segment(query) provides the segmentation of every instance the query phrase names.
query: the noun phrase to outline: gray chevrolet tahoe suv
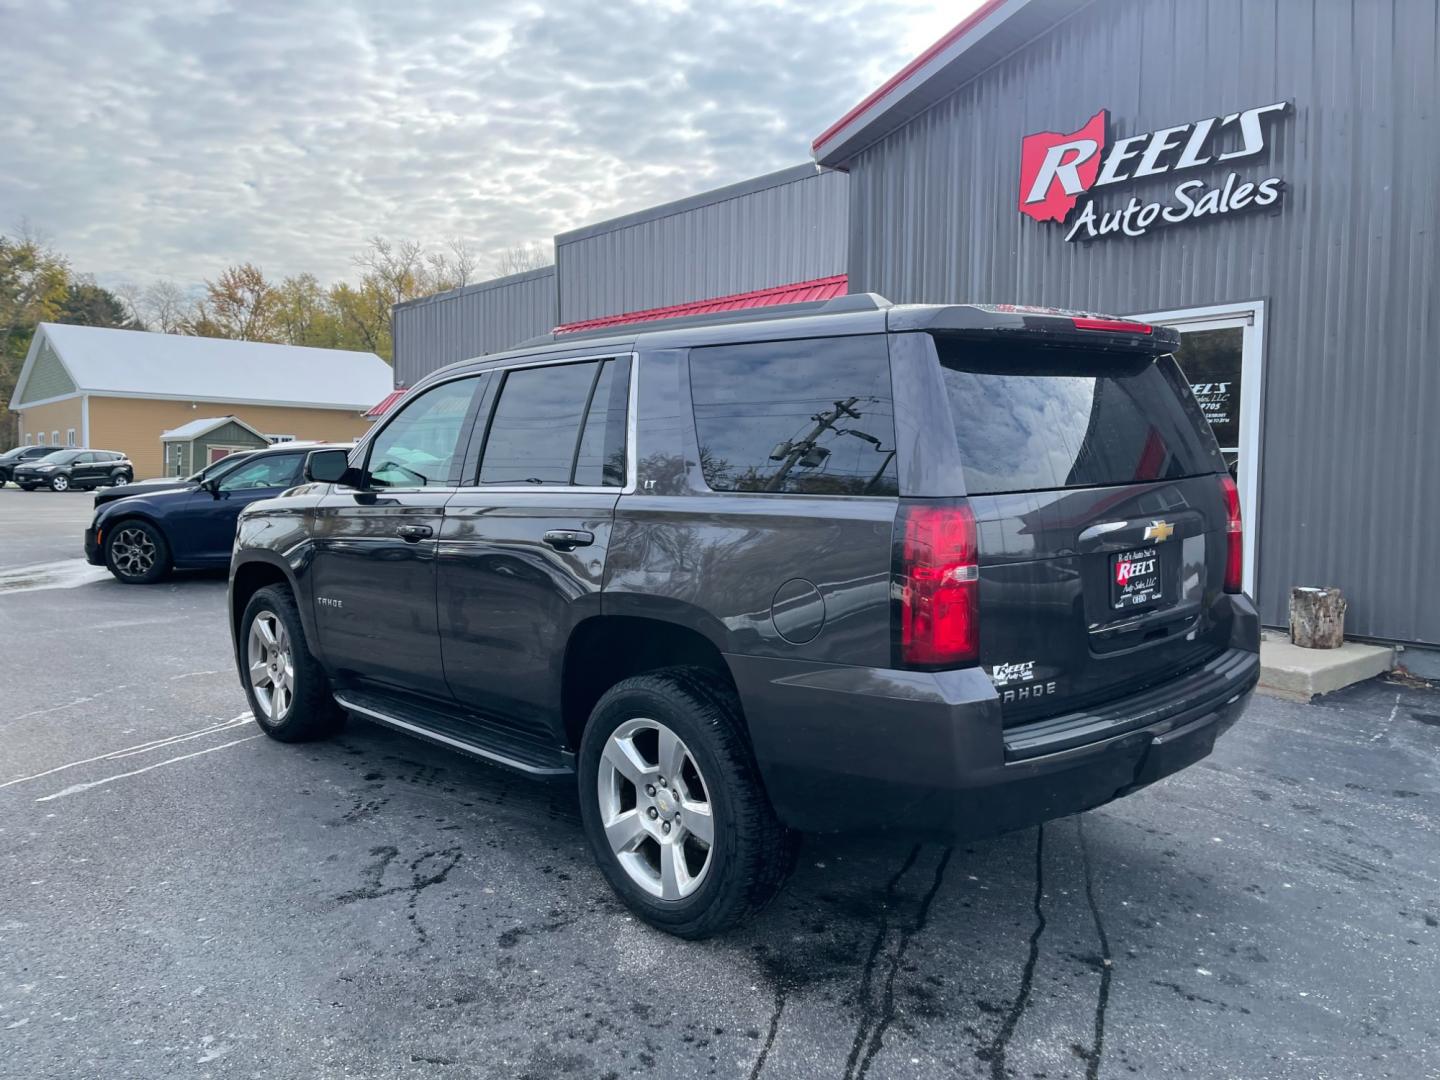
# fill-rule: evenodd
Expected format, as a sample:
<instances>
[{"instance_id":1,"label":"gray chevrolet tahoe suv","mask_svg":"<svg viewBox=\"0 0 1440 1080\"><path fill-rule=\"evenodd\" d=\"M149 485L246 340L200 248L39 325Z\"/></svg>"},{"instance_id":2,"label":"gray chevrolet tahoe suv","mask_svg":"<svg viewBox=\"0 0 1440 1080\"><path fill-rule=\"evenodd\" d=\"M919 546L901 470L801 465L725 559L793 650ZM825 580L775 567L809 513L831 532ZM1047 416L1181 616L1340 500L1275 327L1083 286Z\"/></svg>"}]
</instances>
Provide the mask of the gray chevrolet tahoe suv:
<instances>
[{"instance_id":1,"label":"gray chevrolet tahoe suv","mask_svg":"<svg viewBox=\"0 0 1440 1080\"><path fill-rule=\"evenodd\" d=\"M284 742L327 735L350 713L537 777L575 779L587 836L609 884L648 922L690 938L731 927L774 895L792 864L796 832L883 828L962 837L1002 832L1095 807L1202 759L1245 706L1258 678L1258 616L1242 590L1239 498L1214 439L1173 358L1176 331L1090 315L1006 306L897 306L863 295L730 316L648 323L591 336L561 334L431 374L355 450L312 452L302 486L248 507L240 518L230 577L230 615L239 674L260 728Z\"/></svg>"}]
</instances>

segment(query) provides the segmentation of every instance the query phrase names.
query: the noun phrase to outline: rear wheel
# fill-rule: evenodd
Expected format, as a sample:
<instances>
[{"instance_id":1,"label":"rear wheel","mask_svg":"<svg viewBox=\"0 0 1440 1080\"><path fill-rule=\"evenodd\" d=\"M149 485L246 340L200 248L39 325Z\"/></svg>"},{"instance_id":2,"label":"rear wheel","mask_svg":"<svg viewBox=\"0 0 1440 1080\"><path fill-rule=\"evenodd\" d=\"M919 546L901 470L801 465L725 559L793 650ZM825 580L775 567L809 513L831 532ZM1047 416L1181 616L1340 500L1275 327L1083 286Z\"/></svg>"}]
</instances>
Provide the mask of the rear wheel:
<instances>
[{"instance_id":1,"label":"rear wheel","mask_svg":"<svg viewBox=\"0 0 1440 1080\"><path fill-rule=\"evenodd\" d=\"M296 742L328 737L343 727L344 716L333 698L325 671L309 651L297 607L289 589L275 584L258 590L246 606L237 640L244 683L253 716L265 733L282 742Z\"/></svg>"},{"instance_id":2,"label":"rear wheel","mask_svg":"<svg viewBox=\"0 0 1440 1080\"><path fill-rule=\"evenodd\" d=\"M793 865L795 846L792 835L778 821L763 790L732 688L705 669L676 668L623 680L604 694L592 713L580 744L579 777L582 815L590 845L608 882L635 912L656 927L686 938L702 938L731 928L772 899Z\"/></svg>"},{"instance_id":3,"label":"rear wheel","mask_svg":"<svg viewBox=\"0 0 1440 1080\"><path fill-rule=\"evenodd\" d=\"M52 477L49 482L50 488L56 492L63 492L69 489L70 485L69 478L61 473Z\"/></svg>"},{"instance_id":4,"label":"rear wheel","mask_svg":"<svg viewBox=\"0 0 1440 1080\"><path fill-rule=\"evenodd\" d=\"M110 482L112 486L118 486L130 483L133 478L129 473L124 470L118 470L110 476Z\"/></svg>"},{"instance_id":5,"label":"rear wheel","mask_svg":"<svg viewBox=\"0 0 1440 1080\"><path fill-rule=\"evenodd\" d=\"M104 541L105 565L119 581L129 584L149 584L161 580L170 571L171 557L166 539L158 527L140 519L129 519L110 526Z\"/></svg>"}]
</instances>

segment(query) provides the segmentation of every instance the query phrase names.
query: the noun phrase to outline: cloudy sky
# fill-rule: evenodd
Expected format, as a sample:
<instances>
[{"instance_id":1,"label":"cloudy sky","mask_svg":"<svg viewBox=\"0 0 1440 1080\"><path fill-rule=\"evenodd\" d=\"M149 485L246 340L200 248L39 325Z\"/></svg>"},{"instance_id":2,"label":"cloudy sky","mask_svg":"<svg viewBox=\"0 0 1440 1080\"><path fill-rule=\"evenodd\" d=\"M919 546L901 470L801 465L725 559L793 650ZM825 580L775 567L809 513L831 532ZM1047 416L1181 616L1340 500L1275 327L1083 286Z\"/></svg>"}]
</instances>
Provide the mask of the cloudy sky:
<instances>
[{"instance_id":1,"label":"cloudy sky","mask_svg":"<svg viewBox=\"0 0 1440 1080\"><path fill-rule=\"evenodd\" d=\"M93 0L0 0L0 232L27 221L102 283L168 277L189 285L247 258L275 276L308 270L327 280L351 274L350 256L375 232L435 244L460 235L483 257L519 243L806 160L811 138L973 8L978 0L941 4L909 0L625 2L598 0L487 2L315 0Z\"/></svg>"}]
</instances>

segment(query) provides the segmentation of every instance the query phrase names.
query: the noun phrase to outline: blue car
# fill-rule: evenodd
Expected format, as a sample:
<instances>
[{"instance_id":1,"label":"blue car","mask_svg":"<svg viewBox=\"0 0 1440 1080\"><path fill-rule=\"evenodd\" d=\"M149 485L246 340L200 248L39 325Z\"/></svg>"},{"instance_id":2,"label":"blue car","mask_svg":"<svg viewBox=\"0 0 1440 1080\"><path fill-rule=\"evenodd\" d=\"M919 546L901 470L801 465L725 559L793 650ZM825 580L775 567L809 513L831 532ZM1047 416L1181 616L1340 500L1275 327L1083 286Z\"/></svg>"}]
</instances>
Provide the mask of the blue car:
<instances>
[{"instance_id":1,"label":"blue car","mask_svg":"<svg viewBox=\"0 0 1440 1080\"><path fill-rule=\"evenodd\" d=\"M320 448L349 448L349 444L288 443L251 454L228 470L216 470L203 480L122 498L99 506L85 537L85 555L90 564L106 566L118 581L129 584L149 584L161 580L173 569L202 569L228 566L240 511L252 502L274 497L302 482L302 470L307 453Z\"/></svg>"}]
</instances>

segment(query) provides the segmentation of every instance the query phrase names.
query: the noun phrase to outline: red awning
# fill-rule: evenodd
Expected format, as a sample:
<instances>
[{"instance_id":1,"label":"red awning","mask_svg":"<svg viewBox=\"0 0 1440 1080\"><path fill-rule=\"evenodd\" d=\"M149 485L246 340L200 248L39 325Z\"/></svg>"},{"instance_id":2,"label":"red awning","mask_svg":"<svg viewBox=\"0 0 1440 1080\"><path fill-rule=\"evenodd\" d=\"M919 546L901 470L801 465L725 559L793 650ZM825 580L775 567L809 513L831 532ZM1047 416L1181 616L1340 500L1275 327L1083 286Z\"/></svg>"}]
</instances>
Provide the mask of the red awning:
<instances>
[{"instance_id":1,"label":"red awning","mask_svg":"<svg viewBox=\"0 0 1440 1080\"><path fill-rule=\"evenodd\" d=\"M710 314L729 311L832 299L846 294L848 285L847 274L833 276L721 297L585 320L557 326L555 332L559 334L593 330L612 326L684 316Z\"/></svg>"},{"instance_id":2,"label":"red awning","mask_svg":"<svg viewBox=\"0 0 1440 1080\"><path fill-rule=\"evenodd\" d=\"M377 419L385 416L407 392L405 388L394 390L364 414L367 419Z\"/></svg>"}]
</instances>

